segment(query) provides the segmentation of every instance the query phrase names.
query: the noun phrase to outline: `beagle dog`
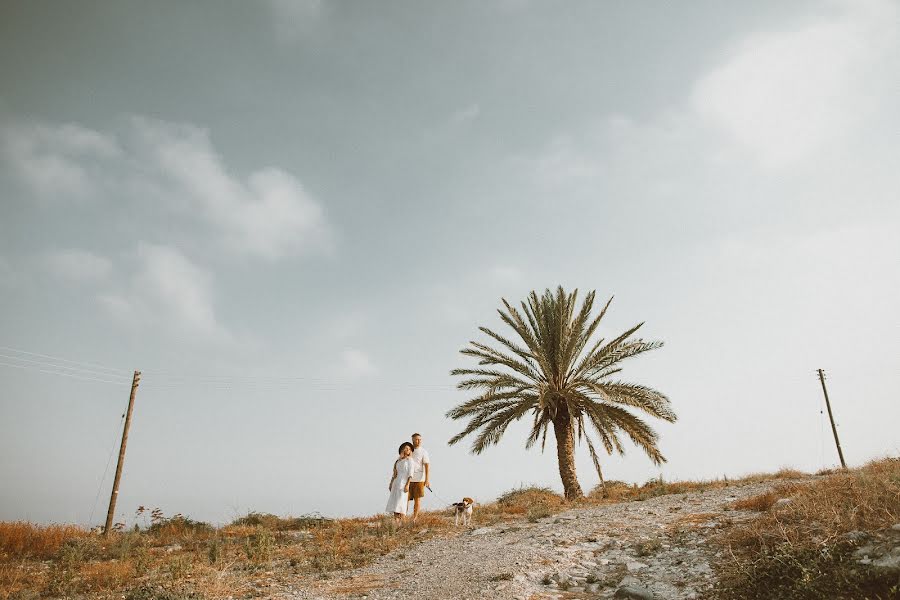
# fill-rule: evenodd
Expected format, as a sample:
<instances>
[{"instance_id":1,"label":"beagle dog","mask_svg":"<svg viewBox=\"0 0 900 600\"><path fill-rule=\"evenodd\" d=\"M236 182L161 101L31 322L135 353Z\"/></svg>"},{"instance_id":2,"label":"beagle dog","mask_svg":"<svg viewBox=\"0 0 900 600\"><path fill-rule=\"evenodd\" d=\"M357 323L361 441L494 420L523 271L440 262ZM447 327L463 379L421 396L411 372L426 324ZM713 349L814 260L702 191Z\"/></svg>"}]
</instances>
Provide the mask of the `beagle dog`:
<instances>
[{"instance_id":1,"label":"beagle dog","mask_svg":"<svg viewBox=\"0 0 900 600\"><path fill-rule=\"evenodd\" d=\"M472 498L464 497L461 502L458 502L451 505L455 510L455 526L459 525L460 520L462 520L463 526L469 525L473 511L474 501Z\"/></svg>"}]
</instances>

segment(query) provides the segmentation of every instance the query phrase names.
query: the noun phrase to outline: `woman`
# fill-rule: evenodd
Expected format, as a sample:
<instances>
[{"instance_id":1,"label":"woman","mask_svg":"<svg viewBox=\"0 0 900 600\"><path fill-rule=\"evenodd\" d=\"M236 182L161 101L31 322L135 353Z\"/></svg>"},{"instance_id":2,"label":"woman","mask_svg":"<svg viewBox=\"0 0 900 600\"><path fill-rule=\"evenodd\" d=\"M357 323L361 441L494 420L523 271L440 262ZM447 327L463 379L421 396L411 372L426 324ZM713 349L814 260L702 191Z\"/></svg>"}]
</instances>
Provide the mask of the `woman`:
<instances>
[{"instance_id":1,"label":"woman","mask_svg":"<svg viewBox=\"0 0 900 600\"><path fill-rule=\"evenodd\" d=\"M392 477L389 483L389 489L390 493L386 508L386 512L393 513L395 521L400 521L405 517L407 506L410 476L412 472L412 462L409 458L413 451L413 445L409 442L404 442L398 449L399 456L393 466L393 470Z\"/></svg>"}]
</instances>

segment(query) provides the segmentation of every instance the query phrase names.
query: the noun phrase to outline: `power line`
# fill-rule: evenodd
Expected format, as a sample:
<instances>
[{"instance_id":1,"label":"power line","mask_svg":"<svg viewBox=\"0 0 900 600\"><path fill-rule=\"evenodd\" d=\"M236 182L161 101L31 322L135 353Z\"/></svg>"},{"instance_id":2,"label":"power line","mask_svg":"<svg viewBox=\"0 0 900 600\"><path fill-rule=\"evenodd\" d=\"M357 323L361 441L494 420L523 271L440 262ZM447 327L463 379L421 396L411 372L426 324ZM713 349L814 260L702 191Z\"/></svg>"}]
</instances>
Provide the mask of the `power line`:
<instances>
[{"instance_id":1,"label":"power line","mask_svg":"<svg viewBox=\"0 0 900 600\"><path fill-rule=\"evenodd\" d=\"M30 359L17 356L0 353L0 358L6 358L15 361L24 362L57 369L61 369L69 371L73 371L78 374L83 373L105 377L121 377L112 373L107 373L79 367L71 367L63 365L60 365L49 362ZM126 380L124 376L122 380Z\"/></svg>"},{"instance_id":2,"label":"power line","mask_svg":"<svg viewBox=\"0 0 900 600\"><path fill-rule=\"evenodd\" d=\"M334 391L355 389L360 386L415 390L427 392L456 390L456 386L451 384L405 383L394 383L381 378L369 377L360 380L290 375L251 375L187 373L169 370L151 370L144 370L151 388L168 389L187 386L201 386L218 389L240 387L272 388L310 384L313 391ZM54 355L0 345L0 350L45 359L39 360L0 352L0 357L12 362L0 361L0 366L4 366L86 381L114 384L126 384L128 379L124 370L92 362L78 361Z\"/></svg>"},{"instance_id":3,"label":"power line","mask_svg":"<svg viewBox=\"0 0 900 600\"><path fill-rule=\"evenodd\" d=\"M4 350L53 360L90 368L98 369L120 373L129 371L126 369L109 367L102 364L82 362L50 355L28 351L0 345L0 350Z\"/></svg>"},{"instance_id":4,"label":"power line","mask_svg":"<svg viewBox=\"0 0 900 600\"><path fill-rule=\"evenodd\" d=\"M88 381L118 385L122 385L125 383L121 381L116 381L97 378L80 376L76 374L49 370L39 368L28 365L13 364L0 361L0 366L12 367L34 372L35 372L71 378L83 381Z\"/></svg>"},{"instance_id":5,"label":"power line","mask_svg":"<svg viewBox=\"0 0 900 600\"><path fill-rule=\"evenodd\" d=\"M126 418L124 412L117 424L107 463L100 481L88 522L89 524L93 524L93 517L99 497L102 491L103 485L108 472L112 457L116 449L116 442L118 442L118 430L122 421Z\"/></svg>"}]
</instances>

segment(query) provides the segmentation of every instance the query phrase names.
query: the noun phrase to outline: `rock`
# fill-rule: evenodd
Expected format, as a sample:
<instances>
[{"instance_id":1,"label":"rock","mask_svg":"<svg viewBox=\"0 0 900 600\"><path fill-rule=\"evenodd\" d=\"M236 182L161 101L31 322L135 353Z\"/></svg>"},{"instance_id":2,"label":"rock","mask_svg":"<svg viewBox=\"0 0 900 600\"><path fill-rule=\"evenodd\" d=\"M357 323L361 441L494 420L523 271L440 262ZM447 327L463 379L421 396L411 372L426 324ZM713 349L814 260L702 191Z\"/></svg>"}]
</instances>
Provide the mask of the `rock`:
<instances>
[{"instance_id":1,"label":"rock","mask_svg":"<svg viewBox=\"0 0 900 600\"><path fill-rule=\"evenodd\" d=\"M622 586L617 589L613 597L619 599L642 600L654 600L655 596L652 592L640 586Z\"/></svg>"},{"instance_id":2,"label":"rock","mask_svg":"<svg viewBox=\"0 0 900 600\"><path fill-rule=\"evenodd\" d=\"M487 534L492 532L493 530L492 528L488 527L483 527L470 531L470 535L473 535L478 536Z\"/></svg>"},{"instance_id":3,"label":"rock","mask_svg":"<svg viewBox=\"0 0 900 600\"><path fill-rule=\"evenodd\" d=\"M627 561L626 566L629 572L635 572L645 568L649 565L638 561Z\"/></svg>"},{"instance_id":4,"label":"rock","mask_svg":"<svg viewBox=\"0 0 900 600\"><path fill-rule=\"evenodd\" d=\"M900 547L894 547L891 551L872 561L872 566L881 570L892 571L900 571Z\"/></svg>"},{"instance_id":5,"label":"rock","mask_svg":"<svg viewBox=\"0 0 900 600\"><path fill-rule=\"evenodd\" d=\"M776 500L774 504L774 507L778 508L783 507L792 503L792 499L790 498L781 498L777 500Z\"/></svg>"},{"instance_id":6,"label":"rock","mask_svg":"<svg viewBox=\"0 0 900 600\"><path fill-rule=\"evenodd\" d=\"M845 534L844 538L853 543L858 543L867 539L871 536L866 532L858 530L854 530Z\"/></svg>"},{"instance_id":7,"label":"rock","mask_svg":"<svg viewBox=\"0 0 900 600\"><path fill-rule=\"evenodd\" d=\"M895 523L891 528L893 531L900 532L900 523Z\"/></svg>"}]
</instances>

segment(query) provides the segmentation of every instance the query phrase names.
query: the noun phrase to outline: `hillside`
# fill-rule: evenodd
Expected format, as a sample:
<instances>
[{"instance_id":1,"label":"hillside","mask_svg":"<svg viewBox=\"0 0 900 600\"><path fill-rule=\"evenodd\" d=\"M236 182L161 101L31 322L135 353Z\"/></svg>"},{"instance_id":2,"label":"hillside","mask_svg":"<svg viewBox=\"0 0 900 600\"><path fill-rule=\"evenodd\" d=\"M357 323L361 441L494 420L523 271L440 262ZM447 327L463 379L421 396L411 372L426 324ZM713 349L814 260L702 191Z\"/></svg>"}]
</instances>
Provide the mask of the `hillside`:
<instances>
[{"instance_id":1,"label":"hillside","mask_svg":"<svg viewBox=\"0 0 900 600\"><path fill-rule=\"evenodd\" d=\"M334 520L312 515L287 518L253 512L220 529L179 515L167 518L156 510L149 514L150 526L101 536L73 526L0 523L0 600L36 600L41 597L158 600L265 598L294 600L416 597L432 599L654 598L665 599L710 598L733 600L789 598L896 598L900 589L900 461L888 458L855 470L806 475L792 470L734 481L674 482L651 481L641 486L612 482L578 503L568 503L546 488L513 489L493 503L477 507L471 528L455 527L449 512L425 513L416 525L398 525L383 517Z\"/></svg>"},{"instance_id":2,"label":"hillside","mask_svg":"<svg viewBox=\"0 0 900 600\"><path fill-rule=\"evenodd\" d=\"M476 528L457 536L434 539L387 555L370 566L314 583L311 588L289 596L297 599L366 597L376 599L415 597L437 599L480 599L598 598L611 597L618 589L632 589L635 599L643 593L666 599L704 598L713 580L712 563L724 557L724 552L709 540L726 526L757 517L756 511L729 509L733 503L770 491L776 483L769 481L602 506L572 509L531 522L502 523Z\"/></svg>"}]
</instances>

